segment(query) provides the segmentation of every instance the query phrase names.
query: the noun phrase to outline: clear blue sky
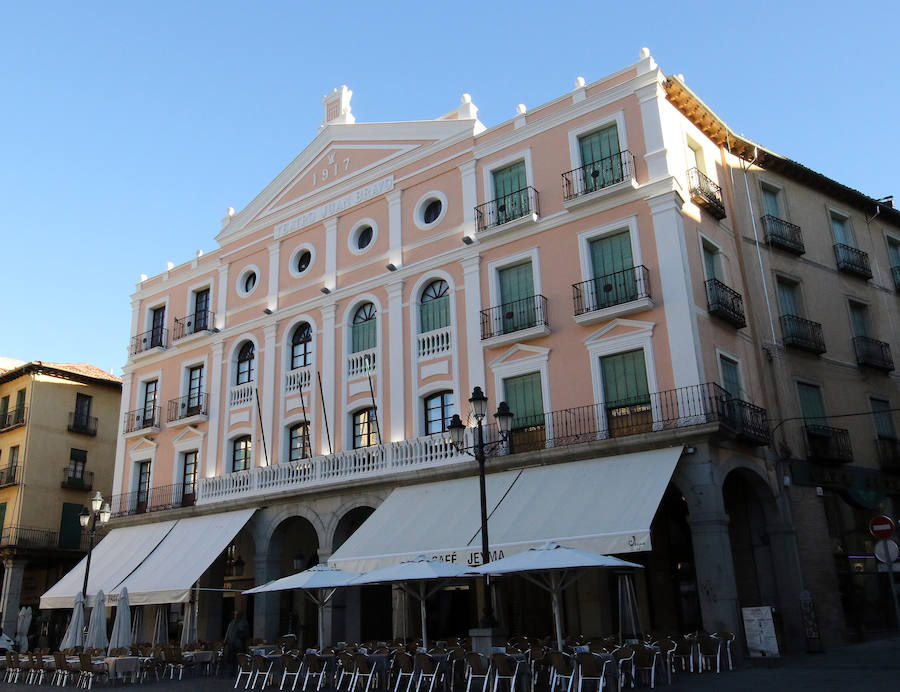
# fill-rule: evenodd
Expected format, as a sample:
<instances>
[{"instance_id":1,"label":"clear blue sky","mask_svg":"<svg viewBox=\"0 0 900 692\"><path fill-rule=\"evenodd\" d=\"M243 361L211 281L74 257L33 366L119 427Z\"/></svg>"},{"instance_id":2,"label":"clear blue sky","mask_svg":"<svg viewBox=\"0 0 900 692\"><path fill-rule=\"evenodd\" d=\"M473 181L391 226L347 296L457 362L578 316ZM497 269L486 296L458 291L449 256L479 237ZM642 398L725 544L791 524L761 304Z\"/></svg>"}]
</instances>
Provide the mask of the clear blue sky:
<instances>
[{"instance_id":1,"label":"clear blue sky","mask_svg":"<svg viewBox=\"0 0 900 692\"><path fill-rule=\"evenodd\" d=\"M120 373L130 335L130 296L141 273L153 275L190 258L197 249L211 250L226 207L242 208L310 142L322 117L321 96L342 83L354 90L353 112L358 121L430 119L455 108L463 91L470 93L488 127L512 116L518 103L535 106L570 90L577 75L591 81L636 61L640 47L648 46L664 72L684 74L688 84L738 132L872 196L900 193L897 125L900 119L895 2L770 2L738 3L450 2L98 2L8 2L0 4L0 226L0 355L26 360L85 361Z\"/></svg>"}]
</instances>

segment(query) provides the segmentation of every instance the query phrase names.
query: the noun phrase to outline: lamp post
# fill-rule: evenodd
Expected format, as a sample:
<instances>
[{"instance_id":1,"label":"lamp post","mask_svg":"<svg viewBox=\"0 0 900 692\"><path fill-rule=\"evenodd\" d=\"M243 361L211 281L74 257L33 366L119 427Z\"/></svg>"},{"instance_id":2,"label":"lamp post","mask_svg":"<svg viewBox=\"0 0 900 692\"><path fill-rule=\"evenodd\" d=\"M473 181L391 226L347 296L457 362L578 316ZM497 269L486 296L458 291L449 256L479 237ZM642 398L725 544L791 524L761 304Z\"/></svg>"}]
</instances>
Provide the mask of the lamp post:
<instances>
[{"instance_id":1,"label":"lamp post","mask_svg":"<svg viewBox=\"0 0 900 692\"><path fill-rule=\"evenodd\" d=\"M486 416L488 400L480 388L476 386L469 400L476 423L476 439L471 451L464 446L464 441L466 427L458 414L454 414L448 427L453 445L458 451L471 453L478 463L479 467L482 555L482 565L490 562L486 492L485 467L486 458L483 428L483 420ZM497 421L500 433L500 440L496 444L504 442L508 435L514 414L513 414L504 400L499 405L494 417ZM496 623L494 615L488 574L483 576L485 605L480 626L484 628L494 627Z\"/></svg>"},{"instance_id":2,"label":"lamp post","mask_svg":"<svg viewBox=\"0 0 900 692\"><path fill-rule=\"evenodd\" d=\"M84 507L79 514L79 519L80 523L83 528L89 528L89 546L84 577L82 593L84 598L84 607L86 612L87 606L87 591L92 552L96 531L96 525L99 518L100 524L105 524L109 521L111 514L109 503L104 501L100 491L97 491L90 501L91 509ZM87 618L85 612L85 630L87 630Z\"/></svg>"}]
</instances>

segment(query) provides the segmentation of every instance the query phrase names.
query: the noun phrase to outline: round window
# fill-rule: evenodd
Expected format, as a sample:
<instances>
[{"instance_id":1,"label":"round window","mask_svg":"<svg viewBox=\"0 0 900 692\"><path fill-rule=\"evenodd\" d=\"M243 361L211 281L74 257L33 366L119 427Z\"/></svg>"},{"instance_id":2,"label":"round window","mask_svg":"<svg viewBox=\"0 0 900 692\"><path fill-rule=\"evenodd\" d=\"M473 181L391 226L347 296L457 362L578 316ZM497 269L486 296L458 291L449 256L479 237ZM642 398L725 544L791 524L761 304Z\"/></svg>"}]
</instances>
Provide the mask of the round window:
<instances>
[{"instance_id":1,"label":"round window","mask_svg":"<svg viewBox=\"0 0 900 692\"><path fill-rule=\"evenodd\" d=\"M243 289L245 293L250 293L255 286L257 281L257 277L256 272L251 270L244 276L243 283Z\"/></svg>"},{"instance_id":2,"label":"round window","mask_svg":"<svg viewBox=\"0 0 900 692\"><path fill-rule=\"evenodd\" d=\"M312 260L312 253L308 250L304 250L297 255L295 267L297 273L304 273L309 267Z\"/></svg>"},{"instance_id":3,"label":"round window","mask_svg":"<svg viewBox=\"0 0 900 692\"><path fill-rule=\"evenodd\" d=\"M362 250L368 247L371 243L373 239L373 227L367 225L360 228L357 232L356 245L359 250Z\"/></svg>"},{"instance_id":4,"label":"round window","mask_svg":"<svg viewBox=\"0 0 900 692\"><path fill-rule=\"evenodd\" d=\"M432 224L436 222L440 216L443 206L442 200L437 199L433 199L428 202L423 212L423 220L425 224Z\"/></svg>"}]
</instances>

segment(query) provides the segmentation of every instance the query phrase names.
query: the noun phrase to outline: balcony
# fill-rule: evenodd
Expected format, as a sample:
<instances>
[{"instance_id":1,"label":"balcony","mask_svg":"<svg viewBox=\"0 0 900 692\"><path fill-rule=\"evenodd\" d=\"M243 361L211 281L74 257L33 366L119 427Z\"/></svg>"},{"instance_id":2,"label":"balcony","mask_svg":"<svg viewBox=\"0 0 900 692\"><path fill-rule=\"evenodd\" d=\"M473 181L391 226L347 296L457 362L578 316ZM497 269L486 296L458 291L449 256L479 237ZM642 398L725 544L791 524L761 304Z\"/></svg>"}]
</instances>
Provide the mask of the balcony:
<instances>
[{"instance_id":1,"label":"balcony","mask_svg":"<svg viewBox=\"0 0 900 692\"><path fill-rule=\"evenodd\" d=\"M805 254L805 247L803 242L801 228L796 225L771 215L764 215L762 219L767 243L771 246L780 248L792 253L799 255Z\"/></svg>"},{"instance_id":2,"label":"balcony","mask_svg":"<svg viewBox=\"0 0 900 692\"><path fill-rule=\"evenodd\" d=\"M422 361L438 357L451 353L453 341L452 327L448 326L422 333L417 335L417 360Z\"/></svg>"},{"instance_id":3,"label":"balcony","mask_svg":"<svg viewBox=\"0 0 900 692\"><path fill-rule=\"evenodd\" d=\"M887 372L894 371L894 365L889 344L878 340L863 336L858 336L853 338L853 344L857 362L858 364Z\"/></svg>"},{"instance_id":4,"label":"balcony","mask_svg":"<svg viewBox=\"0 0 900 692\"><path fill-rule=\"evenodd\" d=\"M90 471L81 471L80 473L74 470L69 465L62 468L62 475L61 488L88 491L92 490L93 484L94 473Z\"/></svg>"},{"instance_id":5,"label":"balcony","mask_svg":"<svg viewBox=\"0 0 900 692\"><path fill-rule=\"evenodd\" d=\"M641 265L573 285L573 293L574 315L577 322L582 324L651 307L649 288L649 271Z\"/></svg>"},{"instance_id":6,"label":"balcony","mask_svg":"<svg viewBox=\"0 0 900 692\"><path fill-rule=\"evenodd\" d=\"M150 512L166 510L186 506L190 506L194 504L195 495L193 486L181 484L173 484L152 488L148 491L135 491L112 496L110 503L112 517L118 517Z\"/></svg>"},{"instance_id":7,"label":"balcony","mask_svg":"<svg viewBox=\"0 0 900 692\"><path fill-rule=\"evenodd\" d=\"M211 332L214 327L214 311L206 311L192 314L182 318L175 318L172 335L173 341L177 341L189 336L202 333Z\"/></svg>"},{"instance_id":8,"label":"balcony","mask_svg":"<svg viewBox=\"0 0 900 692\"><path fill-rule=\"evenodd\" d=\"M630 151L626 150L615 154L586 164L562 174L564 200L568 202L589 196L593 198L599 195L592 194L619 188L624 183L633 185L635 176L634 169L634 158Z\"/></svg>"},{"instance_id":9,"label":"balcony","mask_svg":"<svg viewBox=\"0 0 900 692\"><path fill-rule=\"evenodd\" d=\"M70 537L62 536L56 531L46 529L15 526L5 526L0 533L0 548L11 548L41 550L55 550L60 549L87 552L89 537L87 533L81 532L79 527L79 533Z\"/></svg>"},{"instance_id":10,"label":"balcony","mask_svg":"<svg viewBox=\"0 0 900 692\"><path fill-rule=\"evenodd\" d=\"M208 393L194 393L175 399L169 400L167 406L167 423L180 422L186 424L192 422L200 422L207 419L208 415L208 401L209 397Z\"/></svg>"},{"instance_id":11,"label":"balcony","mask_svg":"<svg viewBox=\"0 0 900 692\"><path fill-rule=\"evenodd\" d=\"M167 348L168 330L163 328L158 328L137 335L131 338L130 356L134 356L157 348L162 349Z\"/></svg>"},{"instance_id":12,"label":"balcony","mask_svg":"<svg viewBox=\"0 0 900 692\"><path fill-rule=\"evenodd\" d=\"M539 214L538 193L534 188L530 186L475 207L476 228L480 233L520 219L537 220Z\"/></svg>"},{"instance_id":13,"label":"balcony","mask_svg":"<svg viewBox=\"0 0 900 692\"><path fill-rule=\"evenodd\" d=\"M868 254L860 250L844 244L838 243L834 245L834 250L837 267L839 271L858 276L867 279L871 279L873 275L870 266Z\"/></svg>"},{"instance_id":14,"label":"balcony","mask_svg":"<svg viewBox=\"0 0 900 692\"><path fill-rule=\"evenodd\" d=\"M96 436L98 427L98 419L94 417L76 411L69 413L68 424L68 431L73 433Z\"/></svg>"},{"instance_id":15,"label":"balcony","mask_svg":"<svg viewBox=\"0 0 900 692\"><path fill-rule=\"evenodd\" d=\"M24 406L19 406L0 415L0 432L4 432L21 426L25 425L28 415L28 407Z\"/></svg>"},{"instance_id":16,"label":"balcony","mask_svg":"<svg viewBox=\"0 0 900 692\"><path fill-rule=\"evenodd\" d=\"M719 220L726 217L726 212L720 187L697 168L691 168L687 173L690 196L693 203L709 212L715 218Z\"/></svg>"},{"instance_id":17,"label":"balcony","mask_svg":"<svg viewBox=\"0 0 900 692\"><path fill-rule=\"evenodd\" d=\"M251 382L233 386L230 390L228 399L229 403L229 409L233 409L240 408L251 405L255 401L256 395L256 387L254 382Z\"/></svg>"},{"instance_id":18,"label":"balcony","mask_svg":"<svg viewBox=\"0 0 900 692\"><path fill-rule=\"evenodd\" d=\"M547 318L547 299L541 295L535 295L486 309L481 310L481 337L487 348L505 343L549 334L549 324Z\"/></svg>"},{"instance_id":19,"label":"balcony","mask_svg":"<svg viewBox=\"0 0 900 692\"><path fill-rule=\"evenodd\" d=\"M291 370L284 375L284 387L285 393L295 393L310 388L312 380L312 366L306 366Z\"/></svg>"},{"instance_id":20,"label":"balcony","mask_svg":"<svg viewBox=\"0 0 900 692\"><path fill-rule=\"evenodd\" d=\"M879 461L880 469L885 472L896 473L900 473L900 440L889 438L876 438L876 444L877 454Z\"/></svg>"},{"instance_id":21,"label":"balcony","mask_svg":"<svg viewBox=\"0 0 900 692\"><path fill-rule=\"evenodd\" d=\"M812 461L828 464L845 464L853 461L853 454L848 430L816 424L807 424L803 425L807 446L807 458Z\"/></svg>"},{"instance_id":22,"label":"balcony","mask_svg":"<svg viewBox=\"0 0 900 692\"><path fill-rule=\"evenodd\" d=\"M893 282L896 291L900 291L900 266L892 266L891 271Z\"/></svg>"},{"instance_id":23,"label":"balcony","mask_svg":"<svg viewBox=\"0 0 900 692\"><path fill-rule=\"evenodd\" d=\"M746 326L742 297L741 295L717 279L709 279L705 283L709 313L727 322L738 329Z\"/></svg>"},{"instance_id":24,"label":"balcony","mask_svg":"<svg viewBox=\"0 0 900 692\"><path fill-rule=\"evenodd\" d=\"M372 348L347 355L347 374L349 378L353 378L364 377L370 374L377 372L377 348Z\"/></svg>"},{"instance_id":25,"label":"balcony","mask_svg":"<svg viewBox=\"0 0 900 692\"><path fill-rule=\"evenodd\" d=\"M151 432L159 432L160 426L160 407L144 407L126 413L124 423L124 434L143 434Z\"/></svg>"},{"instance_id":26,"label":"balcony","mask_svg":"<svg viewBox=\"0 0 900 692\"><path fill-rule=\"evenodd\" d=\"M11 465L0 468L0 487L16 485L20 482L21 474L21 466L17 464Z\"/></svg>"},{"instance_id":27,"label":"balcony","mask_svg":"<svg viewBox=\"0 0 900 692\"><path fill-rule=\"evenodd\" d=\"M785 346L789 346L819 354L825 353L826 349L821 324L795 315L781 315L780 321L783 339Z\"/></svg>"},{"instance_id":28,"label":"balcony","mask_svg":"<svg viewBox=\"0 0 900 692\"><path fill-rule=\"evenodd\" d=\"M519 422L505 444L491 445L491 454L498 457L522 452L559 448L641 434L656 434L699 426L716 425L710 433L756 445L766 444L770 437L764 409L731 397L718 384L710 383L650 394L638 402L609 402L544 413ZM399 473L420 473L425 470L471 465L472 456L458 453L443 435L433 435L262 467L197 480L197 505L229 502L254 496L280 492L292 492L395 476ZM486 442L498 442L498 432L495 424L484 428ZM129 500L124 507L136 507L135 501ZM121 511L122 504L114 504L113 511ZM142 511L151 511L152 501ZM676 444L685 444L681 436Z\"/></svg>"}]
</instances>

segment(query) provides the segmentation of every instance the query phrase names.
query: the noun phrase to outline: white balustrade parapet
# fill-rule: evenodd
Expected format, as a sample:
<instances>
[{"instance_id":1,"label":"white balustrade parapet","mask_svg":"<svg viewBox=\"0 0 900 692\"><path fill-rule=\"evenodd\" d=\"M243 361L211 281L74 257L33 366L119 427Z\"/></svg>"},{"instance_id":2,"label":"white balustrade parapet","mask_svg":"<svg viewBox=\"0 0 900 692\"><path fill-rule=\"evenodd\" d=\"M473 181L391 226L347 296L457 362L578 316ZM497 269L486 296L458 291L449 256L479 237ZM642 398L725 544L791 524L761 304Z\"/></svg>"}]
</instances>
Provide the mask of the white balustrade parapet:
<instances>
[{"instance_id":1,"label":"white balustrade parapet","mask_svg":"<svg viewBox=\"0 0 900 692\"><path fill-rule=\"evenodd\" d=\"M248 405L253 401L255 393L255 387L254 383L247 383L232 387L229 393L229 408L232 409Z\"/></svg>"},{"instance_id":2,"label":"white balustrade parapet","mask_svg":"<svg viewBox=\"0 0 900 692\"><path fill-rule=\"evenodd\" d=\"M452 339L452 327L445 327L417 335L417 356L419 360L426 360L450 352Z\"/></svg>"},{"instance_id":3,"label":"white balustrade parapet","mask_svg":"<svg viewBox=\"0 0 900 692\"><path fill-rule=\"evenodd\" d=\"M348 377L363 376L370 372L372 373L376 372L376 350L375 348L358 352L349 355L347 359L348 371Z\"/></svg>"},{"instance_id":4,"label":"white balustrade parapet","mask_svg":"<svg viewBox=\"0 0 900 692\"><path fill-rule=\"evenodd\" d=\"M222 476L198 479L195 504L209 504L235 500L269 493L325 486L346 481L384 476L400 472L442 467L471 461L473 456L458 453L449 441L439 434L310 458L226 474Z\"/></svg>"},{"instance_id":5,"label":"white balustrade parapet","mask_svg":"<svg viewBox=\"0 0 900 692\"><path fill-rule=\"evenodd\" d=\"M312 370L310 366L290 370L285 376L284 387L286 393L298 392L310 388Z\"/></svg>"}]
</instances>

